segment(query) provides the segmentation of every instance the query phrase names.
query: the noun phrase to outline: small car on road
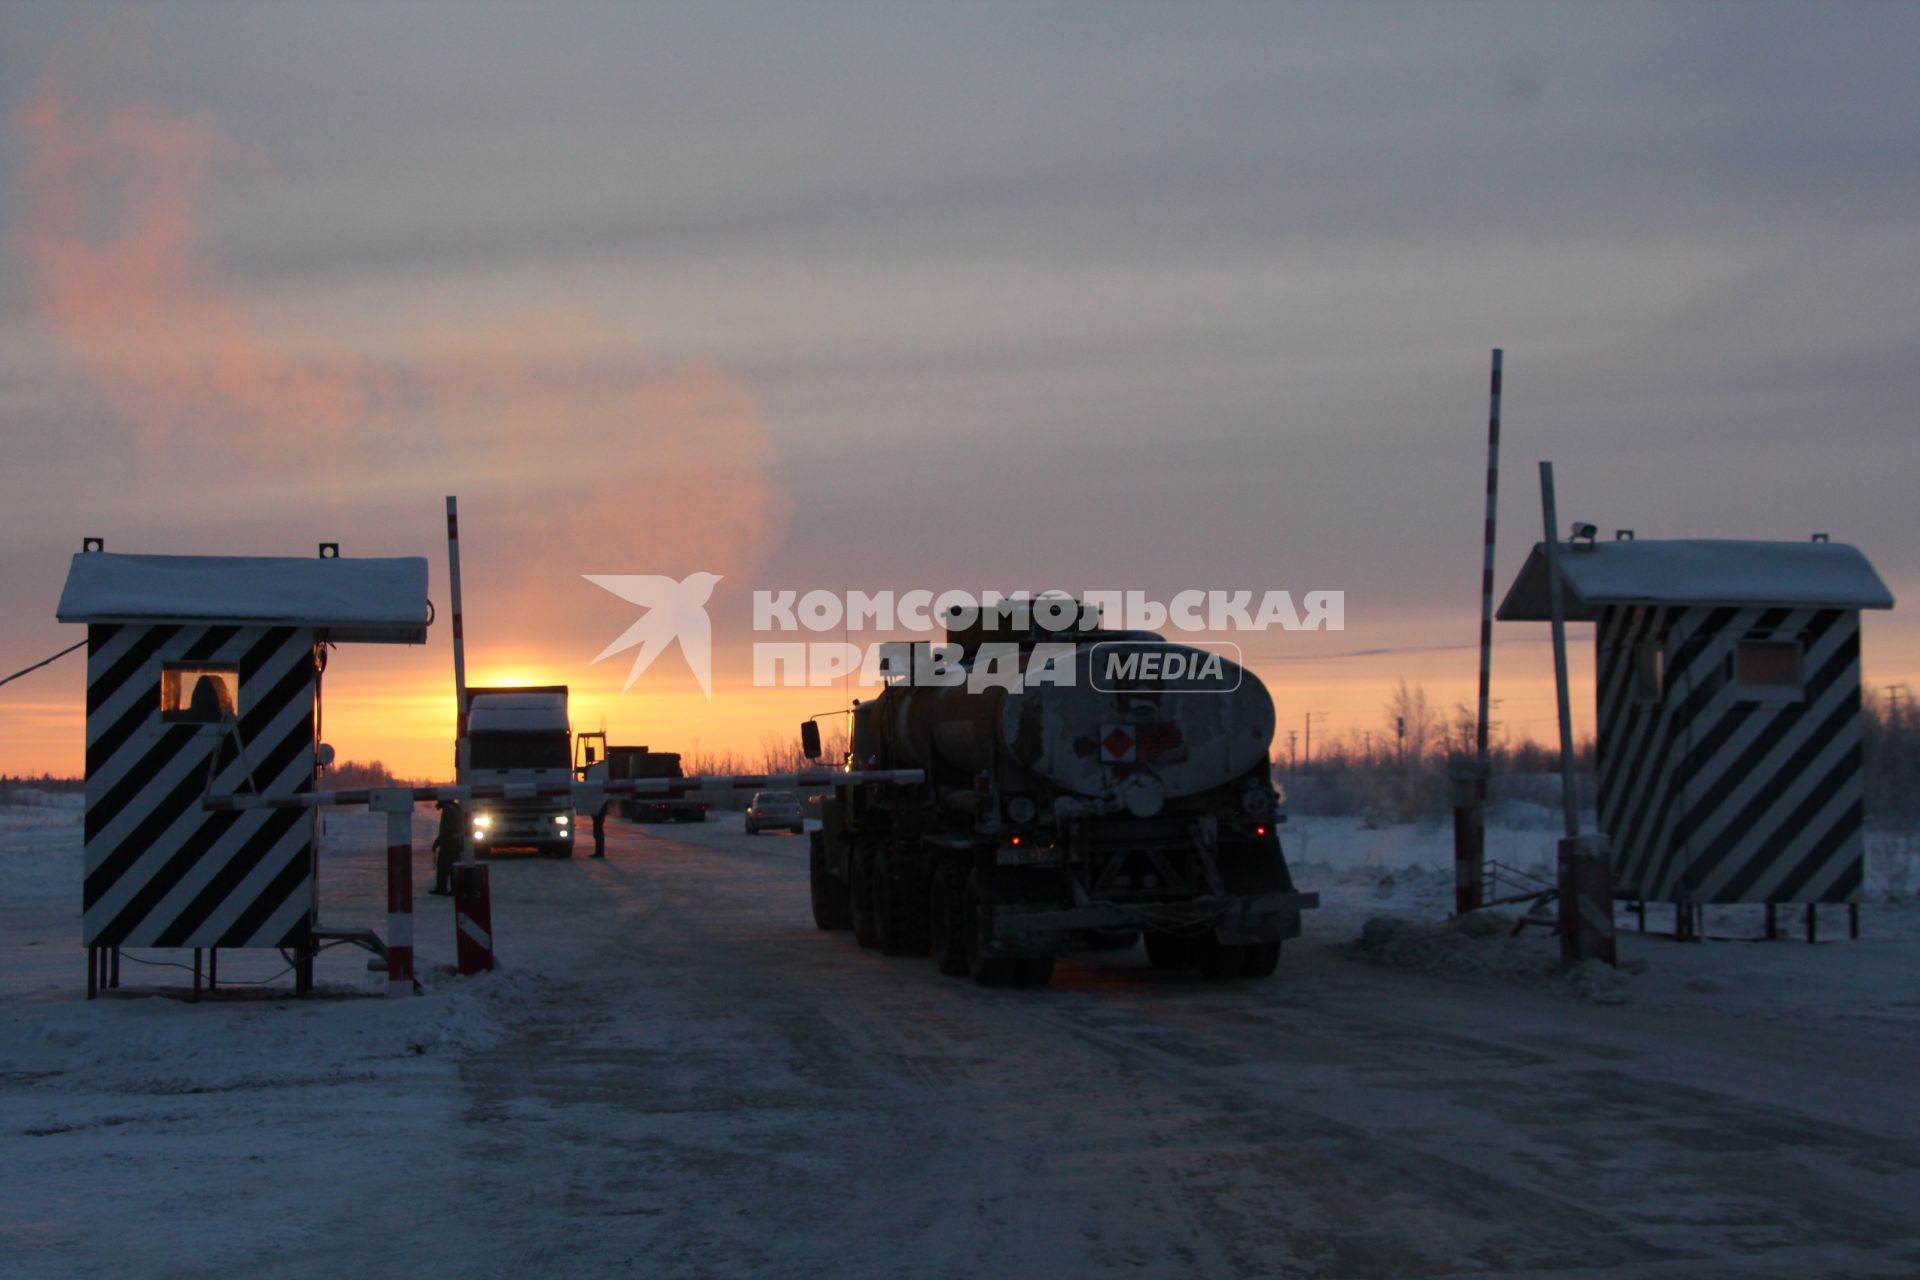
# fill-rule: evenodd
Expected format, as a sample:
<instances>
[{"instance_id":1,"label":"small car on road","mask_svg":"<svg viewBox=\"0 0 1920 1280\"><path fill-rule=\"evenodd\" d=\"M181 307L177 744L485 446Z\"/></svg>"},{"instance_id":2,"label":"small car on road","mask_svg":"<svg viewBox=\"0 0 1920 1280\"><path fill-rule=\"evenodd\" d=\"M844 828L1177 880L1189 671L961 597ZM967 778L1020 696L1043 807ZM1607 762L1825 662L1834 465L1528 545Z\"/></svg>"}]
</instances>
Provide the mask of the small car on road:
<instances>
[{"instance_id":1,"label":"small car on road","mask_svg":"<svg viewBox=\"0 0 1920 1280\"><path fill-rule=\"evenodd\" d=\"M804 834L804 809L794 793L787 791L764 791L755 794L745 812L745 830L747 834L757 834L768 829L780 829L789 830L796 834Z\"/></svg>"}]
</instances>

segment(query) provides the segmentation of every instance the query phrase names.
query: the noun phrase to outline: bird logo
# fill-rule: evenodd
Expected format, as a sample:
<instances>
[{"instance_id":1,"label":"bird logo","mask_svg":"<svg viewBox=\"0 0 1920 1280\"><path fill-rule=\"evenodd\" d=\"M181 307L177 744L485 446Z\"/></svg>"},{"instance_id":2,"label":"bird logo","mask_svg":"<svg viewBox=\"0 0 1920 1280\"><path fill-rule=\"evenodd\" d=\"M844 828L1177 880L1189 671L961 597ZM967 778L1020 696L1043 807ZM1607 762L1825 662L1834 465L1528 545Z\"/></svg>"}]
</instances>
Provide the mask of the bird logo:
<instances>
[{"instance_id":1,"label":"bird logo","mask_svg":"<svg viewBox=\"0 0 1920 1280\"><path fill-rule=\"evenodd\" d=\"M680 581L663 575L582 575L590 582L644 609L642 616L591 661L597 663L628 648L639 646L622 690L623 695L662 652L677 640L689 667L711 702L711 625L705 607L722 575L696 571Z\"/></svg>"}]
</instances>

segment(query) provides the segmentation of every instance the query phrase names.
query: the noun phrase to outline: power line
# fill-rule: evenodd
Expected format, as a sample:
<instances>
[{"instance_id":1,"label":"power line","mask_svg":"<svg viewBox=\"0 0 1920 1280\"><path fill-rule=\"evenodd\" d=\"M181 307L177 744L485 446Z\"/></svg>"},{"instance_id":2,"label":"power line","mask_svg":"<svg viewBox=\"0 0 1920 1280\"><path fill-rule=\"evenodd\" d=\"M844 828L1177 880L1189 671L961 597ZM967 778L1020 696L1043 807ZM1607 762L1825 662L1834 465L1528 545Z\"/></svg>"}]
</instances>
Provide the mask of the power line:
<instances>
[{"instance_id":1,"label":"power line","mask_svg":"<svg viewBox=\"0 0 1920 1280\"><path fill-rule=\"evenodd\" d=\"M0 685L4 685L23 676L48 665L62 657L86 645L87 640L83 639L43 660L21 670L0 680Z\"/></svg>"}]
</instances>

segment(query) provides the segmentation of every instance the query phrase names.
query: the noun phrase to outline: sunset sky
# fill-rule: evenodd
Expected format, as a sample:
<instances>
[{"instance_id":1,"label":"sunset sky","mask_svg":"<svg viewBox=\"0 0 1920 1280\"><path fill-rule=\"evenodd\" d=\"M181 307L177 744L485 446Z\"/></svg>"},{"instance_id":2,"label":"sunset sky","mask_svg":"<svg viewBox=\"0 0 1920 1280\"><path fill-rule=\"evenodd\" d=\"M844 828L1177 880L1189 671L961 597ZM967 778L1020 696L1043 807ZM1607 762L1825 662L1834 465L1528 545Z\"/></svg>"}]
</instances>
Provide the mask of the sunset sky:
<instances>
[{"instance_id":1,"label":"sunset sky","mask_svg":"<svg viewBox=\"0 0 1920 1280\"><path fill-rule=\"evenodd\" d=\"M1444 706L1473 695L1488 349L1508 353L1501 588L1541 533L1535 462L1555 460L1562 516L1657 537L1804 538L1817 529L1865 550L1904 607L1865 620L1867 681L1920 683L1920 446L1920 84L1915 6L1001 4L675 6L21 6L0 8L0 413L5 439L0 535L0 676L80 638L52 616L70 556L88 534L123 552L308 556L325 539L352 555L430 555L433 599L446 618L443 495L461 495L471 679L570 684L577 726L660 748L759 751L842 693L751 687L752 589L1344 590L1345 632L1239 637L1290 728L1342 736L1383 728L1382 704L1402 677ZM447 773L453 717L448 627L420 648L344 647L327 672L326 735L342 755L425 777ZM626 657L590 662L638 613L582 575L717 572L713 701L671 653L622 696ZM84 664L78 655L0 689L0 772L81 771ZM1513 737L1553 735L1545 628L1499 628L1497 717ZM1575 628L1576 714L1591 722L1591 645Z\"/></svg>"}]
</instances>

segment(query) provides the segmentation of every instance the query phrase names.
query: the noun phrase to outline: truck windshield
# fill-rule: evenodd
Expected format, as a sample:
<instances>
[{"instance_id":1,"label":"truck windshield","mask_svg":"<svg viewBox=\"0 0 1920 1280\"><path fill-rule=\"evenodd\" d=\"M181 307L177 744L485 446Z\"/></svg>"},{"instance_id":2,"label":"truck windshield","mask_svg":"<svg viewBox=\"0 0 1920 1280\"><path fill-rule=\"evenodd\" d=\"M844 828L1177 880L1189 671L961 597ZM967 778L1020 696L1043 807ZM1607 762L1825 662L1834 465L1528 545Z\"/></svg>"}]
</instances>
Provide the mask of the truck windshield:
<instances>
[{"instance_id":1,"label":"truck windshield","mask_svg":"<svg viewBox=\"0 0 1920 1280\"><path fill-rule=\"evenodd\" d=\"M565 770L569 768L569 737L564 731L497 731L473 733L470 738L470 763L474 769L512 769L549 768Z\"/></svg>"}]
</instances>

